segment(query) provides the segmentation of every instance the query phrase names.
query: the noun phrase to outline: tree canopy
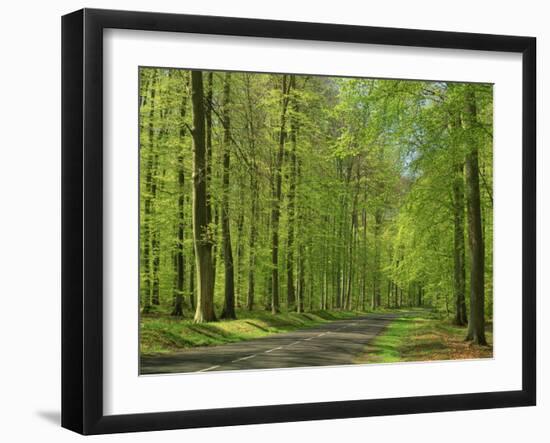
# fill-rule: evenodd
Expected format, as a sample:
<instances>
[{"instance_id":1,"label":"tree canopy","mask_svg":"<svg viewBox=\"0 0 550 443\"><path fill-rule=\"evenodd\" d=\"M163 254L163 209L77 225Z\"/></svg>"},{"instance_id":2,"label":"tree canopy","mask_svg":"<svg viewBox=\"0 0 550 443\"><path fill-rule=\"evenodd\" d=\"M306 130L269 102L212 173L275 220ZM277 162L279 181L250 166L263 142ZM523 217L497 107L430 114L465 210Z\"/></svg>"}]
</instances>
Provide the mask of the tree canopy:
<instances>
[{"instance_id":1,"label":"tree canopy","mask_svg":"<svg viewBox=\"0 0 550 443\"><path fill-rule=\"evenodd\" d=\"M279 311L358 310L428 305L454 318L457 324L470 324L468 338L483 344L483 320L492 316L492 108L492 85L441 82L344 78L284 74L233 73L140 67L140 306L145 313L166 307L175 317L194 317L197 322L236 317L236 310L269 309L275 316Z\"/></svg>"}]
</instances>

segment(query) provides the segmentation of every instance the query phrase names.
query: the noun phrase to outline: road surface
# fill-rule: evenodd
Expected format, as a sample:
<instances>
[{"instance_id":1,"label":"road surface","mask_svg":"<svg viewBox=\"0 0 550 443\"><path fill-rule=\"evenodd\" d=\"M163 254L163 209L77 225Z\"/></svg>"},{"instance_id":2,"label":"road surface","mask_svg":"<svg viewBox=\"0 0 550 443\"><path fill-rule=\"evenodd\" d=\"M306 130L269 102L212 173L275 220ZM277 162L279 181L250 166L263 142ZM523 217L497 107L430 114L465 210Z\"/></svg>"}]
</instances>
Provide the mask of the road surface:
<instances>
[{"instance_id":1,"label":"road surface","mask_svg":"<svg viewBox=\"0 0 550 443\"><path fill-rule=\"evenodd\" d=\"M234 343L208 347L191 348L167 355L141 357L140 368L141 374L152 374L198 372L260 369L343 365L354 363L354 359L362 352L367 344L382 331L391 320L405 314L369 314L359 317L331 322L312 328Z\"/></svg>"}]
</instances>

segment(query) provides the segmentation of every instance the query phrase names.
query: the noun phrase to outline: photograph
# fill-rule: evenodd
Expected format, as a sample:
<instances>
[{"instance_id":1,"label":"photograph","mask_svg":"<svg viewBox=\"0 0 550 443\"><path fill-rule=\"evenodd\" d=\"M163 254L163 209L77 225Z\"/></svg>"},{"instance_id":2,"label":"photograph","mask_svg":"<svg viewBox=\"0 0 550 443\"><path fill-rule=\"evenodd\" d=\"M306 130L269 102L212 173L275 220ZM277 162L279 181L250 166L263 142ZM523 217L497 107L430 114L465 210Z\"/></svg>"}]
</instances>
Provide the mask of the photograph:
<instances>
[{"instance_id":1,"label":"photograph","mask_svg":"<svg viewBox=\"0 0 550 443\"><path fill-rule=\"evenodd\" d=\"M278 73L211 71L183 67L138 66L139 86L135 96L139 110L139 185L139 294L139 375L255 370L486 359L493 357L493 84L485 83L310 75L302 73Z\"/></svg>"}]
</instances>

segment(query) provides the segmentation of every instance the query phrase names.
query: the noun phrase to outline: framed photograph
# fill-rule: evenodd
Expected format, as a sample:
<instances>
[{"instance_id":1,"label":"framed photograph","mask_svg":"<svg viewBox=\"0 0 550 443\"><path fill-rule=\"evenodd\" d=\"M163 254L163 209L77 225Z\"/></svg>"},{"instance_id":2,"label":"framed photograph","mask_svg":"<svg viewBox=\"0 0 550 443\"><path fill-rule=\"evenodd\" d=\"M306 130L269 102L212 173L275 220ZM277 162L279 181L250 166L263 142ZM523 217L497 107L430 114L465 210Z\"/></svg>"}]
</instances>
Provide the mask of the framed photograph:
<instances>
[{"instance_id":1,"label":"framed photograph","mask_svg":"<svg viewBox=\"0 0 550 443\"><path fill-rule=\"evenodd\" d=\"M83 434L94 434L536 405L536 230L535 77L536 43L535 38L221 17L84 9L62 17L62 426Z\"/></svg>"}]
</instances>

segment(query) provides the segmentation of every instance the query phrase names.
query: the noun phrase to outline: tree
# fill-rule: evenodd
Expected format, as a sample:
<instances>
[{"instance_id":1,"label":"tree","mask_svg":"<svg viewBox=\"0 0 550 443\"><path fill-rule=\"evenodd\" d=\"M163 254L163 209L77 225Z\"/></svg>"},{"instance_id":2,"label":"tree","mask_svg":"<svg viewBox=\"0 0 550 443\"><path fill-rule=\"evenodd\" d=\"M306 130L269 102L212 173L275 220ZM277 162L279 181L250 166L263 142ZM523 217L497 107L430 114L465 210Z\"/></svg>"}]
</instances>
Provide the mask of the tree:
<instances>
[{"instance_id":1,"label":"tree","mask_svg":"<svg viewBox=\"0 0 550 443\"><path fill-rule=\"evenodd\" d=\"M290 88L287 75L283 75L281 83L280 116L280 123L278 139L278 147L272 181L273 183L271 219L272 239L272 286L271 290L272 294L271 310L273 314L279 313L279 230L280 208L282 193L282 171L284 151L286 135L286 122Z\"/></svg>"},{"instance_id":2,"label":"tree","mask_svg":"<svg viewBox=\"0 0 550 443\"><path fill-rule=\"evenodd\" d=\"M180 148L177 156L178 192L177 219L177 238L175 246L176 281L174 290L175 294L175 300L172 315L181 317L183 314L183 303L185 279L185 264L184 241L185 217L185 175L184 152L184 145L180 141ZM180 130L179 132L180 140L183 141L186 133L185 120L187 107L188 95L184 93L180 111ZM185 78L186 84L189 79L186 74ZM191 305L193 308L193 300L191 294Z\"/></svg>"},{"instance_id":3,"label":"tree","mask_svg":"<svg viewBox=\"0 0 550 443\"><path fill-rule=\"evenodd\" d=\"M230 177L231 139L230 118L229 114L230 100L230 84L231 74L226 72L224 82L223 103L223 114L222 114L224 133L223 138L223 166L221 218L222 224L223 250L225 273L225 288L224 305L221 317L225 319L236 319L235 308L234 266L231 239L229 204Z\"/></svg>"},{"instance_id":4,"label":"tree","mask_svg":"<svg viewBox=\"0 0 550 443\"><path fill-rule=\"evenodd\" d=\"M289 179L288 206L288 218L287 249L287 306L288 310L292 310L296 309L295 302L294 267L294 246L295 224L295 208L297 169L297 121L298 107L295 96L292 101L292 112L290 120L290 141L291 149L289 153L290 170ZM295 76L291 76L289 88L295 90Z\"/></svg>"},{"instance_id":5,"label":"tree","mask_svg":"<svg viewBox=\"0 0 550 443\"><path fill-rule=\"evenodd\" d=\"M468 139L469 144L465 162L467 198L468 231L470 262L470 317L468 325L468 331L466 339L480 345L486 345L485 330L485 319L484 308L485 304L484 293L484 253L483 232L481 222L481 205L480 200L479 177L478 147L473 131L476 126L477 115L474 88L468 84L465 88L465 98L464 123L466 128L470 131Z\"/></svg>"},{"instance_id":6,"label":"tree","mask_svg":"<svg viewBox=\"0 0 550 443\"><path fill-rule=\"evenodd\" d=\"M246 137L248 144L250 160L249 171L250 214L250 230L248 246L249 253L248 272L248 286L246 306L249 311L253 310L255 298L255 290L256 282L255 278L256 264L256 242L258 234L258 226L257 219L259 212L259 194L258 171L256 142L257 132L254 116L254 112L252 100L251 81L249 74L245 74L244 78L245 92L245 101Z\"/></svg>"},{"instance_id":7,"label":"tree","mask_svg":"<svg viewBox=\"0 0 550 443\"><path fill-rule=\"evenodd\" d=\"M209 230L207 211L206 145L205 140L205 118L203 84L202 71L191 71L192 83L193 139L193 232L197 274L197 290L198 296L195 317L195 322L199 323L212 321L216 320L214 309L214 297L212 255L212 242Z\"/></svg>"},{"instance_id":8,"label":"tree","mask_svg":"<svg viewBox=\"0 0 550 443\"><path fill-rule=\"evenodd\" d=\"M142 249L143 279L142 290L143 312L147 314L151 310L152 276L152 247L151 243L152 231L152 207L153 203L152 199L153 167L154 169L153 155L155 132L155 106L156 90L155 86L156 80L156 75L154 75L150 82L150 99L147 130L148 142L148 149L143 156L146 158L145 169L144 210L142 221L143 231ZM147 148L142 144L142 152Z\"/></svg>"},{"instance_id":9,"label":"tree","mask_svg":"<svg viewBox=\"0 0 550 443\"><path fill-rule=\"evenodd\" d=\"M453 185L453 204L454 226L454 285L455 307L455 324L462 326L467 324L466 301L465 297L466 289L465 254L464 231L464 182L463 163L460 163L455 166Z\"/></svg>"}]
</instances>

